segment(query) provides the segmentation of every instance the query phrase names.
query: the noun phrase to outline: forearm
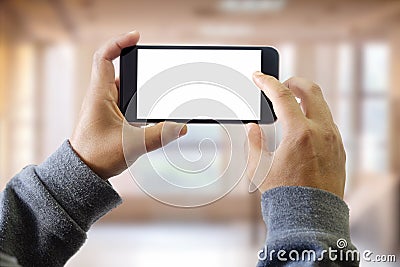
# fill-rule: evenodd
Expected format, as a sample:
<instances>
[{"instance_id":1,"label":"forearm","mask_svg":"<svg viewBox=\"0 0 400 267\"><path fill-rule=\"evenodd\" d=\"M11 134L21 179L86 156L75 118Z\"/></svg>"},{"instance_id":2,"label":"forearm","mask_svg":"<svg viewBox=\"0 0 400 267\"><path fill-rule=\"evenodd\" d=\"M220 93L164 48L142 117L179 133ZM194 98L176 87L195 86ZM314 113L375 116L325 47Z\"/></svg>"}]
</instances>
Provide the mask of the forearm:
<instances>
[{"instance_id":1,"label":"forearm","mask_svg":"<svg viewBox=\"0 0 400 267\"><path fill-rule=\"evenodd\" d=\"M29 166L25 168L11 180L0 196L0 251L17 258L19 263L24 266L62 266L82 245L86 238L86 232L95 221L118 204L121 200L117 193L113 190L111 186L100 178L85 165L74 152L68 142L65 142L57 151L42 164L38 166Z\"/></svg>"},{"instance_id":2,"label":"forearm","mask_svg":"<svg viewBox=\"0 0 400 267\"><path fill-rule=\"evenodd\" d=\"M346 204L338 197L328 192L312 188L300 187L278 187L265 192L262 196L262 211L264 220L267 226L267 237L265 247L259 253L259 259L258 266L321 266L358 266L359 263L357 259L356 248L351 244L349 232L349 212ZM348 244L343 246L344 241Z\"/></svg>"}]
</instances>

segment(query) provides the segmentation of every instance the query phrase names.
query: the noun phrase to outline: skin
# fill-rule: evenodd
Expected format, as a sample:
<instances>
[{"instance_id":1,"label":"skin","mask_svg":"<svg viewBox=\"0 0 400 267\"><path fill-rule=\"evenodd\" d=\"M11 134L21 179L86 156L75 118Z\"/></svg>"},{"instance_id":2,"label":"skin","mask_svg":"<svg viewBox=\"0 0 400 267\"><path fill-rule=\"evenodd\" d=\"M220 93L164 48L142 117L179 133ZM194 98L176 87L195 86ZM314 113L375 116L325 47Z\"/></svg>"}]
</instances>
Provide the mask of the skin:
<instances>
[{"instance_id":1,"label":"skin","mask_svg":"<svg viewBox=\"0 0 400 267\"><path fill-rule=\"evenodd\" d=\"M123 48L135 45L139 39L139 32L133 31L117 37L111 40L98 50L96 52L93 58L92 72L90 85L82 106L78 122L70 140L71 145L74 150L87 165L97 174L105 180L111 177L119 174L128 167L124 157L128 158L131 165L138 158L145 153L157 149L183 135L187 133L187 125L170 122L159 123L151 127L141 128L130 125L125 121L123 116L118 107L119 80L115 78L115 73L112 61L119 56ZM124 143L122 136L123 129L124 131Z\"/></svg>"},{"instance_id":2,"label":"skin","mask_svg":"<svg viewBox=\"0 0 400 267\"><path fill-rule=\"evenodd\" d=\"M271 157L266 148L262 129L256 124L248 124L249 161L246 175L252 179L256 176L263 176L263 181L258 189L262 192L281 186L300 186L318 188L332 193L343 199L345 180L345 165L346 157L341 137L327 104L323 97L320 87L314 83L303 78L293 77L282 84L273 77L257 72L253 75L253 80L272 102L277 116L282 124L283 132L283 138L277 149L269 172L261 171L263 162ZM301 99L300 105L296 102L295 96Z\"/></svg>"},{"instance_id":3,"label":"skin","mask_svg":"<svg viewBox=\"0 0 400 267\"><path fill-rule=\"evenodd\" d=\"M272 160L266 148L261 128L255 124L248 124L249 162L246 171L247 176L253 179L256 175L262 178L259 190L263 192L279 186L303 186L317 188L331 192L342 198L344 190L345 178L345 153L339 131L334 123L329 109L324 99L320 88L314 83L301 78L292 78L282 84L273 77L256 72L253 77L256 84L272 101L276 113L283 126L283 139L276 151L270 170L266 170L265 160ZM160 123L152 127L140 128L127 124L118 107L118 101L119 81L114 79L115 75L112 60L118 57L123 48L135 45L139 39L139 33L134 31L115 38L111 40L96 52L93 59L91 82L81 110L79 119L70 141L72 148L92 170L105 180L122 172L128 167L125 157L129 159L129 165L145 153L157 149L183 135L188 131L186 125L168 122ZM297 103L295 96L301 99L301 105ZM122 134L123 130L125 140L123 141Z\"/></svg>"}]
</instances>

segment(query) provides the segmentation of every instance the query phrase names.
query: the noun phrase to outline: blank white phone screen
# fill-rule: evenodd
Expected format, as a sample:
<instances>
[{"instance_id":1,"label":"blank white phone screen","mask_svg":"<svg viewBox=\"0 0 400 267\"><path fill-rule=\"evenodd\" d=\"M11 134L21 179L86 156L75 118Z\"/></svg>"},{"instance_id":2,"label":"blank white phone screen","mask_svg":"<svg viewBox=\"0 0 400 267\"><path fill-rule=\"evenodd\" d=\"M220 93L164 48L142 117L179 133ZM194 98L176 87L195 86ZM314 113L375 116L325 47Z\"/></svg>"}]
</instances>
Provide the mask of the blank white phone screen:
<instances>
[{"instance_id":1,"label":"blank white phone screen","mask_svg":"<svg viewBox=\"0 0 400 267\"><path fill-rule=\"evenodd\" d=\"M260 120L260 108L261 94L258 88L256 88L252 80L252 74L257 70L261 71L261 50L246 50L192 49L138 49L137 60L137 119L204 119L227 120ZM146 88L142 86L162 72L174 67L190 63L212 63L224 66L234 70L233 75L223 78L231 80L240 72L239 76L246 77L252 85L251 89L239 92L234 92L224 84L207 83L203 82L199 83L195 81L171 88L163 88L161 93L157 91L158 96L154 97L148 97L150 92L145 90L152 90L152 88ZM183 105L196 99L205 100L199 105L193 105L189 113L187 109L179 110L179 106ZM231 112L228 113L219 111L228 108ZM224 109L219 109L217 105L224 106ZM212 105L207 104L209 100L212 100Z\"/></svg>"}]
</instances>

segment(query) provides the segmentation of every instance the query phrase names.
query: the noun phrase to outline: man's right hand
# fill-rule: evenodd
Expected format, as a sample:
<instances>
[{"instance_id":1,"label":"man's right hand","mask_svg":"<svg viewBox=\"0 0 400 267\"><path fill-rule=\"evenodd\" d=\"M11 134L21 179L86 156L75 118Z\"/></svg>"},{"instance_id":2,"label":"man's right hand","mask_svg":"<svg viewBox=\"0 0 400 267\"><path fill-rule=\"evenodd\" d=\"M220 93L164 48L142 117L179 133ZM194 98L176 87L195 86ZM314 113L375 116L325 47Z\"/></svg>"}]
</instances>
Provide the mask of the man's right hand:
<instances>
[{"instance_id":1,"label":"man's right hand","mask_svg":"<svg viewBox=\"0 0 400 267\"><path fill-rule=\"evenodd\" d=\"M267 173L259 166L264 162L259 160L269 157L261 128L255 124L248 124L249 156L249 161L246 172L248 177L264 180L258 188L262 192L281 186L301 186L317 188L331 192L343 199L345 180L345 164L346 156L339 131L333 120L331 113L318 85L302 78L294 77L282 84L273 77L256 72L253 77L255 83L273 103L274 109L283 127L283 138L275 153L271 167ZM295 96L301 99L300 105L296 102Z\"/></svg>"}]
</instances>

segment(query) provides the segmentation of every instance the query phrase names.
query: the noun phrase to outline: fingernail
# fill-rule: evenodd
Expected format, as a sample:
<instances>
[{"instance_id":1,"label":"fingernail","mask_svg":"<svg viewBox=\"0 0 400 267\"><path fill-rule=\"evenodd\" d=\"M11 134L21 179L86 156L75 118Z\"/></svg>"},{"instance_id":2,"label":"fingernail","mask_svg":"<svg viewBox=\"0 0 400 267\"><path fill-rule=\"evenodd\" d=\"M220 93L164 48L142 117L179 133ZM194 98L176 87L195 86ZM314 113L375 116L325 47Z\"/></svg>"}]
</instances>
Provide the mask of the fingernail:
<instances>
[{"instance_id":1,"label":"fingernail","mask_svg":"<svg viewBox=\"0 0 400 267\"><path fill-rule=\"evenodd\" d=\"M249 124L245 124L247 134L249 132L252 127L254 123L247 123Z\"/></svg>"},{"instance_id":2,"label":"fingernail","mask_svg":"<svg viewBox=\"0 0 400 267\"><path fill-rule=\"evenodd\" d=\"M247 133L250 131L251 125L249 124L245 124L245 128Z\"/></svg>"},{"instance_id":3,"label":"fingernail","mask_svg":"<svg viewBox=\"0 0 400 267\"><path fill-rule=\"evenodd\" d=\"M187 132L187 125L183 123L179 123L167 121L163 123L163 126L162 131L165 131L165 134L170 134L174 136L175 138L180 137L186 134Z\"/></svg>"},{"instance_id":4,"label":"fingernail","mask_svg":"<svg viewBox=\"0 0 400 267\"><path fill-rule=\"evenodd\" d=\"M256 78L258 78L264 75L262 72L258 71L254 72L253 76Z\"/></svg>"},{"instance_id":5,"label":"fingernail","mask_svg":"<svg viewBox=\"0 0 400 267\"><path fill-rule=\"evenodd\" d=\"M136 30L135 30L128 32L127 35L140 35L140 33Z\"/></svg>"},{"instance_id":6,"label":"fingernail","mask_svg":"<svg viewBox=\"0 0 400 267\"><path fill-rule=\"evenodd\" d=\"M186 134L187 132L187 125L185 124L186 125L182 125L184 126L180 129L179 136L180 137Z\"/></svg>"}]
</instances>

